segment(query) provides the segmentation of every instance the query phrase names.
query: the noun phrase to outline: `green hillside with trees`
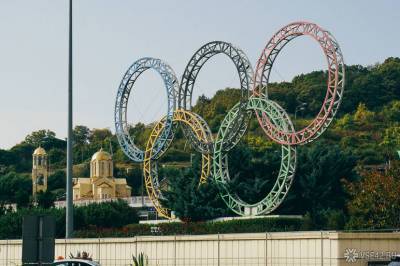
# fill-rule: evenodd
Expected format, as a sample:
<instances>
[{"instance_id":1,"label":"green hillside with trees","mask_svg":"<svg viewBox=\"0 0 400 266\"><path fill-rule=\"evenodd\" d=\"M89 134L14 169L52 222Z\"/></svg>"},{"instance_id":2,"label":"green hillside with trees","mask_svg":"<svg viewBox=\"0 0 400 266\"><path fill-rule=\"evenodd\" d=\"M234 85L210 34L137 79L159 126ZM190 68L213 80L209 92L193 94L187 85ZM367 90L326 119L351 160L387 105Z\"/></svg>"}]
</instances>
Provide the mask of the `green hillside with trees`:
<instances>
[{"instance_id":1,"label":"green hillside with trees","mask_svg":"<svg viewBox=\"0 0 400 266\"><path fill-rule=\"evenodd\" d=\"M400 147L400 58L388 58L382 63L369 66L352 65L346 67L345 91L339 112L327 131L313 143L298 147L298 166L293 185L282 205L273 214L299 214L304 215L310 229L367 229L400 228L400 204L400 166L397 151ZM16 202L20 208L29 206L29 196L31 192L30 172L33 150L40 145L48 152L51 173L48 182L50 192L42 196L41 206L48 207L48 201L64 198L65 188L66 141L58 138L52 130L40 130L31 133L20 143L8 150L0 150L0 200L3 204ZM198 188L200 158L183 136L179 129L169 150L161 159L160 177L167 177L170 184L164 204L176 210L177 215L187 221L201 221L224 215L232 215L218 196L218 190L212 182ZM265 136L254 117L250 122L249 130L238 145L230 153L231 188L248 202L256 202L267 193L275 181L280 163L280 146ZM74 128L74 177L89 176L89 164L91 156L102 147L113 154L115 165L115 176L126 178L135 195L142 195L142 171L139 164L133 164L123 153L114 134L108 129L91 129L81 125ZM327 73L322 70L296 76L291 82L274 83L270 85L269 97L279 103L291 116L297 129L309 123L318 112L325 96ZM228 88L218 91L211 99L201 95L193 109L206 120L215 135L227 111L238 101L240 94L239 89ZM144 147L152 126L139 123L130 127L130 132L140 147Z\"/></svg>"}]
</instances>

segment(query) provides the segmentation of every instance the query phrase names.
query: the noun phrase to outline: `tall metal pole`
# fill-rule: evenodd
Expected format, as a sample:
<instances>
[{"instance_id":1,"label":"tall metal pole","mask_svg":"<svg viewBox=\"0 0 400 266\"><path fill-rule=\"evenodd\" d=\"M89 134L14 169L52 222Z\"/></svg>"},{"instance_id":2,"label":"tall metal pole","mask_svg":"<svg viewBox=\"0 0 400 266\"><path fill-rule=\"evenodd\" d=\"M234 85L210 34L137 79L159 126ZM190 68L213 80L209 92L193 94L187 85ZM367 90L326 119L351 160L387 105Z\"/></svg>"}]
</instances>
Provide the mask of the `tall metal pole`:
<instances>
[{"instance_id":1,"label":"tall metal pole","mask_svg":"<svg viewBox=\"0 0 400 266\"><path fill-rule=\"evenodd\" d=\"M73 233L73 202L72 177L73 179L72 170L73 165L72 158L72 146L73 142L72 133L72 117L73 119L72 110L72 89L73 85L72 72L72 0L69 0L69 54L68 77L68 126L67 149L67 161L66 200L66 238L71 238Z\"/></svg>"}]
</instances>

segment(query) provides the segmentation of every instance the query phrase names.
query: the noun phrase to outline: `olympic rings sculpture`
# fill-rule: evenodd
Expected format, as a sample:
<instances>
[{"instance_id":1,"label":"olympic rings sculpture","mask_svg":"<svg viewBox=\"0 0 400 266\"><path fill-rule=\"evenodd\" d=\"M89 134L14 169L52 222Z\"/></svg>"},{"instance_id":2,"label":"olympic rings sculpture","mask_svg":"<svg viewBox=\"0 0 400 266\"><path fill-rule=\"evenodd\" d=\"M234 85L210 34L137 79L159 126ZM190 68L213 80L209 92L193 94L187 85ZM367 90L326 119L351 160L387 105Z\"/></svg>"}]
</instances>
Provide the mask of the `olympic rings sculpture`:
<instances>
[{"instance_id":1,"label":"olympic rings sculpture","mask_svg":"<svg viewBox=\"0 0 400 266\"><path fill-rule=\"evenodd\" d=\"M170 66L159 59L151 58L142 58L133 63L124 76L119 86L115 106L115 126L118 140L125 154L135 162L143 163L143 173L147 192L160 216L172 219L171 211L161 205L159 199L163 197L158 176L157 160L166 152L174 137L174 131L179 124L182 128L185 136L195 150L202 154L200 182L200 186L212 177L219 189L220 196L230 209L238 215L249 216L268 214L277 208L285 198L294 179L296 167L296 146L311 142L320 136L330 125L340 105L344 89L345 74L343 56L336 40L330 33L314 23L304 22L294 22L280 29L266 45L256 65L254 74L249 60L243 51L229 43L220 41L214 41L206 44L196 51L185 68L180 84L174 72ZM325 55L328 65L327 92L320 111L314 120L303 129L296 131L289 116L281 106L268 97L268 89L271 70L278 55L285 45L293 39L302 35L311 37L319 43ZM249 120L254 112L267 137L281 145L281 164L277 179L270 192L259 202L251 204L245 202L229 188L230 177L228 163L228 153L240 140L246 131ZM192 111L192 95L196 79L200 70L209 59L218 54L225 54L233 61L239 75L241 96L239 102L227 113L220 126L215 141L207 123L202 117ZM153 128L144 151L138 148L129 134L129 126L127 122L127 108L129 96L136 80L146 69L152 69L158 72L162 78L167 92L167 113Z\"/></svg>"}]
</instances>

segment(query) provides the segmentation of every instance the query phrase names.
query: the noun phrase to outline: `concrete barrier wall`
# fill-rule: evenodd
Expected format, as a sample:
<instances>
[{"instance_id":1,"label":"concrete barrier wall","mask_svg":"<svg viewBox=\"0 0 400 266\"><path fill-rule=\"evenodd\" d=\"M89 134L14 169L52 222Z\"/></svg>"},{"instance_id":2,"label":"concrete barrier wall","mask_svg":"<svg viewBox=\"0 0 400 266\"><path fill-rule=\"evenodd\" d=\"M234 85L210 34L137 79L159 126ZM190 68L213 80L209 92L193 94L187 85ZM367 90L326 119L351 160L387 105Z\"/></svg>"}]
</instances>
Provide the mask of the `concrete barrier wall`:
<instances>
[{"instance_id":1,"label":"concrete barrier wall","mask_svg":"<svg viewBox=\"0 0 400 266\"><path fill-rule=\"evenodd\" d=\"M388 260L390 255L400 252L400 233L347 233L322 231L324 232L298 232L276 233L234 234L187 236L149 236L129 238L71 239L67 240L61 239L56 240L55 256L68 257L70 253L75 254L79 251L88 251L94 260L98 261L103 265L131 265L133 256L143 252L149 256L149 265L210 265L220 266L237 265L350 265L367 265L367 261ZM20 240L0 240L0 265L20 265L22 249ZM349 261L349 256L355 257L353 261Z\"/></svg>"}]
</instances>

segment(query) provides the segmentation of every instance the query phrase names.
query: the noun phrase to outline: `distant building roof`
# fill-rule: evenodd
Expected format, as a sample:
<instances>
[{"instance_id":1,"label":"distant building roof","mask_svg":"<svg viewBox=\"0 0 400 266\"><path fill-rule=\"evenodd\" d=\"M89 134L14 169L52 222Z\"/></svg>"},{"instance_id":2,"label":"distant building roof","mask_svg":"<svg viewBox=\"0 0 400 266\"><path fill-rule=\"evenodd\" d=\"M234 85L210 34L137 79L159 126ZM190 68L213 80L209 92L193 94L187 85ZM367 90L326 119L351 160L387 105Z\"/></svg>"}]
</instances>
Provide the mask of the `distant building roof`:
<instances>
[{"instance_id":1,"label":"distant building roof","mask_svg":"<svg viewBox=\"0 0 400 266\"><path fill-rule=\"evenodd\" d=\"M43 148L39 146L39 147L34 150L33 155L45 155L47 154L45 150L44 148L43 150Z\"/></svg>"},{"instance_id":2,"label":"distant building roof","mask_svg":"<svg viewBox=\"0 0 400 266\"><path fill-rule=\"evenodd\" d=\"M105 150L104 152L102 148L92 156L91 161L107 161L112 160L112 159L111 155L107 152Z\"/></svg>"}]
</instances>

